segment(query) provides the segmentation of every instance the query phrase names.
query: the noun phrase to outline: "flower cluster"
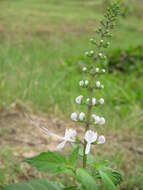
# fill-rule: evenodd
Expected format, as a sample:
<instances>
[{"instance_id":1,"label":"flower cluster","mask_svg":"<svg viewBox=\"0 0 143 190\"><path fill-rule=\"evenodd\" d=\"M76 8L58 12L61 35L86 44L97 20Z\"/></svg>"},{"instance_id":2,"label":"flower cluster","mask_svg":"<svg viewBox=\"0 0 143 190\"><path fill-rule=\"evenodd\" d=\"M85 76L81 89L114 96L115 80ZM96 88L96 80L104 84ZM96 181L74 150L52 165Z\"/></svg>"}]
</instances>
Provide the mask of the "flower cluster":
<instances>
[{"instance_id":1,"label":"flower cluster","mask_svg":"<svg viewBox=\"0 0 143 190\"><path fill-rule=\"evenodd\" d=\"M90 130L89 126L90 124L97 125L104 125L105 123L105 118L103 117L101 117L94 113L88 115L88 113L80 112L81 113L73 112L71 115L71 120L75 122L83 122L87 125L86 128L84 138L83 137L86 146L85 147L84 154L86 155L90 152L90 148L92 144L95 145L100 144L104 144L105 142L105 137L102 135L97 136L97 132L95 132L92 130ZM98 99L93 96L91 96L92 95L94 94L94 89L103 89L104 87L104 86L100 81L96 80L94 84L94 81L90 80L90 82L87 80L80 80L79 83L80 87L89 87L89 91L91 88L91 86L95 86L94 87L90 93L90 96L91 97L85 97L82 95L80 95L75 98L75 102L79 105L84 104L89 108L95 107L98 105L102 105L104 104L104 100L105 99L101 98ZM77 134L75 130L71 129L66 129L65 134L65 135L62 142L58 145L58 149L60 150L64 147L67 142L75 143L76 141ZM105 73L105 69L100 69L97 67L96 66L95 71L96 74ZM82 70L84 72L88 70L87 67L83 67ZM94 52L91 51L90 50L90 55L92 54L93 56ZM86 55L89 55L89 54L86 53ZM88 74L91 72L87 73Z\"/></svg>"},{"instance_id":2,"label":"flower cluster","mask_svg":"<svg viewBox=\"0 0 143 190\"><path fill-rule=\"evenodd\" d=\"M91 131L93 130L88 130L87 132L86 130L85 136L84 138L87 143L86 145L85 154L88 154L90 151L91 144L95 143L98 144L104 144L105 142L105 137L102 135L101 134L98 138L97 132ZM76 140L76 134L77 136L76 130L70 129L66 129L65 134L64 138L63 136L63 141L58 145L57 149L59 150L63 149L66 143L69 142L74 143Z\"/></svg>"}]
</instances>

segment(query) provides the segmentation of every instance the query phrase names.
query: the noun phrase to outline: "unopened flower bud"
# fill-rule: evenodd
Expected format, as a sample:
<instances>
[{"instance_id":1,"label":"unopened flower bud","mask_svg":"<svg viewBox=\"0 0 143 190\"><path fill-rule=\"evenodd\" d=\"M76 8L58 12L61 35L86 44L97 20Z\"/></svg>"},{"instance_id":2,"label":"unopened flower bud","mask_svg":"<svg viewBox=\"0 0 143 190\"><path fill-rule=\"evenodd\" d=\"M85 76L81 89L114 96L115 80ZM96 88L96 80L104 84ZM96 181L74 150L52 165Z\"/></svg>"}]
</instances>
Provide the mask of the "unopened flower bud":
<instances>
[{"instance_id":1,"label":"unopened flower bud","mask_svg":"<svg viewBox=\"0 0 143 190\"><path fill-rule=\"evenodd\" d=\"M79 115L79 120L82 121L83 121L85 117L85 113L81 112Z\"/></svg>"},{"instance_id":2,"label":"unopened flower bud","mask_svg":"<svg viewBox=\"0 0 143 190\"><path fill-rule=\"evenodd\" d=\"M97 145L98 144L104 144L106 140L104 136L102 135L98 137Z\"/></svg>"},{"instance_id":3,"label":"unopened flower bud","mask_svg":"<svg viewBox=\"0 0 143 190\"><path fill-rule=\"evenodd\" d=\"M90 42L94 42L94 39L92 38L90 38Z\"/></svg>"},{"instance_id":4,"label":"unopened flower bud","mask_svg":"<svg viewBox=\"0 0 143 190\"><path fill-rule=\"evenodd\" d=\"M87 98L86 103L89 104L90 100L90 98Z\"/></svg>"},{"instance_id":5,"label":"unopened flower bud","mask_svg":"<svg viewBox=\"0 0 143 190\"><path fill-rule=\"evenodd\" d=\"M84 66L82 69L83 72L87 70L86 66L85 68Z\"/></svg>"},{"instance_id":6,"label":"unopened flower bud","mask_svg":"<svg viewBox=\"0 0 143 190\"><path fill-rule=\"evenodd\" d=\"M98 89L101 85L100 81L97 81L96 84L96 86Z\"/></svg>"},{"instance_id":7,"label":"unopened flower bud","mask_svg":"<svg viewBox=\"0 0 143 190\"><path fill-rule=\"evenodd\" d=\"M99 102L101 105L104 104L104 100L105 99L101 98L100 97Z\"/></svg>"},{"instance_id":8,"label":"unopened flower bud","mask_svg":"<svg viewBox=\"0 0 143 190\"><path fill-rule=\"evenodd\" d=\"M74 112L71 114L71 118L73 121L77 121L77 114L78 113Z\"/></svg>"},{"instance_id":9,"label":"unopened flower bud","mask_svg":"<svg viewBox=\"0 0 143 190\"><path fill-rule=\"evenodd\" d=\"M92 98L92 104L93 106L96 105L96 98Z\"/></svg>"},{"instance_id":10,"label":"unopened flower bud","mask_svg":"<svg viewBox=\"0 0 143 190\"><path fill-rule=\"evenodd\" d=\"M102 72L105 73L107 71L104 69L102 69Z\"/></svg>"},{"instance_id":11,"label":"unopened flower bud","mask_svg":"<svg viewBox=\"0 0 143 190\"><path fill-rule=\"evenodd\" d=\"M104 125L105 124L105 120L104 117L101 117L99 123L100 125Z\"/></svg>"},{"instance_id":12,"label":"unopened flower bud","mask_svg":"<svg viewBox=\"0 0 143 190\"><path fill-rule=\"evenodd\" d=\"M104 85L101 85L101 88L104 89Z\"/></svg>"},{"instance_id":13,"label":"unopened flower bud","mask_svg":"<svg viewBox=\"0 0 143 190\"><path fill-rule=\"evenodd\" d=\"M80 86L82 87L84 85L84 81L82 79L79 83Z\"/></svg>"},{"instance_id":14,"label":"unopened flower bud","mask_svg":"<svg viewBox=\"0 0 143 190\"><path fill-rule=\"evenodd\" d=\"M89 84L88 80L85 80L85 85L88 86L88 82Z\"/></svg>"},{"instance_id":15,"label":"unopened flower bud","mask_svg":"<svg viewBox=\"0 0 143 190\"><path fill-rule=\"evenodd\" d=\"M92 51L91 49L90 54L93 55L94 53L93 49Z\"/></svg>"},{"instance_id":16,"label":"unopened flower bud","mask_svg":"<svg viewBox=\"0 0 143 190\"><path fill-rule=\"evenodd\" d=\"M99 72L99 68L96 68L96 72L98 73Z\"/></svg>"}]
</instances>

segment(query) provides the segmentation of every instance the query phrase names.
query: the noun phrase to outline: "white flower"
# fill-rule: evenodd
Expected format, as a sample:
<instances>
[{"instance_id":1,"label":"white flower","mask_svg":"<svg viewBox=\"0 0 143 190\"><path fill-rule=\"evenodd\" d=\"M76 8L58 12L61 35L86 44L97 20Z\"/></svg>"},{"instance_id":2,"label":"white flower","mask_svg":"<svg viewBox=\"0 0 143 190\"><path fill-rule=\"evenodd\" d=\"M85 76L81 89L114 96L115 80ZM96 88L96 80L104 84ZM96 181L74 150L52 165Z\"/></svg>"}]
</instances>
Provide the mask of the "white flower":
<instances>
[{"instance_id":1,"label":"white flower","mask_svg":"<svg viewBox=\"0 0 143 190\"><path fill-rule=\"evenodd\" d=\"M106 140L104 136L102 135L98 137L98 141L97 144L104 144Z\"/></svg>"},{"instance_id":2,"label":"white flower","mask_svg":"<svg viewBox=\"0 0 143 190\"><path fill-rule=\"evenodd\" d=\"M92 50L91 49L90 54L94 54L94 51Z\"/></svg>"},{"instance_id":3,"label":"white flower","mask_svg":"<svg viewBox=\"0 0 143 190\"><path fill-rule=\"evenodd\" d=\"M71 118L73 121L77 121L77 114L78 113L74 112L71 114Z\"/></svg>"},{"instance_id":4,"label":"white flower","mask_svg":"<svg viewBox=\"0 0 143 190\"><path fill-rule=\"evenodd\" d=\"M96 86L98 89L101 85L100 81L97 81L96 84Z\"/></svg>"},{"instance_id":5,"label":"white flower","mask_svg":"<svg viewBox=\"0 0 143 190\"><path fill-rule=\"evenodd\" d=\"M99 72L99 68L96 68L96 72L98 73Z\"/></svg>"},{"instance_id":6,"label":"white flower","mask_svg":"<svg viewBox=\"0 0 143 190\"><path fill-rule=\"evenodd\" d=\"M84 81L82 79L79 83L80 86L83 86L84 85Z\"/></svg>"},{"instance_id":7,"label":"white flower","mask_svg":"<svg viewBox=\"0 0 143 190\"><path fill-rule=\"evenodd\" d=\"M101 85L101 88L104 89L104 85Z\"/></svg>"},{"instance_id":8,"label":"white flower","mask_svg":"<svg viewBox=\"0 0 143 190\"><path fill-rule=\"evenodd\" d=\"M102 69L102 72L105 73L107 71L104 69Z\"/></svg>"},{"instance_id":9,"label":"white flower","mask_svg":"<svg viewBox=\"0 0 143 190\"><path fill-rule=\"evenodd\" d=\"M85 117L85 113L81 112L79 115L79 120L82 121L83 121Z\"/></svg>"},{"instance_id":10,"label":"white flower","mask_svg":"<svg viewBox=\"0 0 143 190\"><path fill-rule=\"evenodd\" d=\"M104 104L104 100L105 99L101 98L100 97L99 102L101 105Z\"/></svg>"},{"instance_id":11,"label":"white flower","mask_svg":"<svg viewBox=\"0 0 143 190\"><path fill-rule=\"evenodd\" d=\"M97 133L93 132L95 131L87 130L89 131L86 131L85 135L85 139L87 143L86 145L85 154L88 154L90 151L91 144L97 140Z\"/></svg>"},{"instance_id":12,"label":"white flower","mask_svg":"<svg viewBox=\"0 0 143 190\"><path fill-rule=\"evenodd\" d=\"M84 67L83 66L82 71L86 71L87 69L88 68Z\"/></svg>"},{"instance_id":13,"label":"white flower","mask_svg":"<svg viewBox=\"0 0 143 190\"><path fill-rule=\"evenodd\" d=\"M86 101L87 104L89 104L90 100L90 98L87 98Z\"/></svg>"},{"instance_id":14,"label":"white flower","mask_svg":"<svg viewBox=\"0 0 143 190\"><path fill-rule=\"evenodd\" d=\"M97 115L94 116L94 120L95 122L93 123L98 124L99 124L100 121L100 117Z\"/></svg>"},{"instance_id":15,"label":"white flower","mask_svg":"<svg viewBox=\"0 0 143 190\"><path fill-rule=\"evenodd\" d=\"M60 149L64 148L64 147L67 142L75 142L76 135L76 131L72 129L67 129L66 128L65 133L63 140L57 147L58 150L62 150Z\"/></svg>"},{"instance_id":16,"label":"white flower","mask_svg":"<svg viewBox=\"0 0 143 190\"><path fill-rule=\"evenodd\" d=\"M91 42L94 42L94 39L92 38L91 37L89 41Z\"/></svg>"},{"instance_id":17,"label":"white flower","mask_svg":"<svg viewBox=\"0 0 143 190\"><path fill-rule=\"evenodd\" d=\"M108 47L110 44L110 42L107 42Z\"/></svg>"},{"instance_id":18,"label":"white flower","mask_svg":"<svg viewBox=\"0 0 143 190\"><path fill-rule=\"evenodd\" d=\"M101 53L99 53L99 56L102 57L104 55Z\"/></svg>"},{"instance_id":19,"label":"white flower","mask_svg":"<svg viewBox=\"0 0 143 190\"><path fill-rule=\"evenodd\" d=\"M92 105L94 106L96 103L96 98L92 98Z\"/></svg>"},{"instance_id":20,"label":"white flower","mask_svg":"<svg viewBox=\"0 0 143 190\"><path fill-rule=\"evenodd\" d=\"M89 82L87 81L89 80L85 80L85 85L87 86Z\"/></svg>"},{"instance_id":21,"label":"white flower","mask_svg":"<svg viewBox=\"0 0 143 190\"><path fill-rule=\"evenodd\" d=\"M76 98L75 100L77 104L81 104L81 103L83 96L81 95L77 97Z\"/></svg>"},{"instance_id":22,"label":"white flower","mask_svg":"<svg viewBox=\"0 0 143 190\"><path fill-rule=\"evenodd\" d=\"M100 123L100 125L104 125L105 123L105 118L104 117L100 117L99 125Z\"/></svg>"}]
</instances>

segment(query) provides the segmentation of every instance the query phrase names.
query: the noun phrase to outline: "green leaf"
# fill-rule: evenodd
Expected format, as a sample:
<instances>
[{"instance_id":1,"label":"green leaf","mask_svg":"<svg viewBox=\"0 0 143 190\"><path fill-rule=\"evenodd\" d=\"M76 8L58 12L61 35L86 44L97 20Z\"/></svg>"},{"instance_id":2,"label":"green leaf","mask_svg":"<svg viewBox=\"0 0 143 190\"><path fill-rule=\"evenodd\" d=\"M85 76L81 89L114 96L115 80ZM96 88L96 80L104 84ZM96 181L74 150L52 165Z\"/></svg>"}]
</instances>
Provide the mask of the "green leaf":
<instances>
[{"instance_id":1,"label":"green leaf","mask_svg":"<svg viewBox=\"0 0 143 190\"><path fill-rule=\"evenodd\" d=\"M79 151L79 147L76 147L72 152L69 157L69 162L71 166L76 167L76 166L78 159Z\"/></svg>"},{"instance_id":2,"label":"green leaf","mask_svg":"<svg viewBox=\"0 0 143 190\"><path fill-rule=\"evenodd\" d=\"M25 160L24 161L37 168L38 170L46 172L58 173L65 172L67 170L66 165L66 158L61 154L57 152L52 152L48 151L48 152L41 153L40 155L30 158L29 158Z\"/></svg>"},{"instance_id":3,"label":"green leaf","mask_svg":"<svg viewBox=\"0 0 143 190\"><path fill-rule=\"evenodd\" d=\"M84 169L78 169L76 173L77 177L77 178L81 183L86 190L97 190L98 189L97 186L96 182L92 176Z\"/></svg>"},{"instance_id":4,"label":"green leaf","mask_svg":"<svg viewBox=\"0 0 143 190\"><path fill-rule=\"evenodd\" d=\"M40 180L35 180L23 183L19 183L10 185L6 187L5 186L3 190L63 190L63 185L60 184L55 182L51 182L46 179L42 179Z\"/></svg>"},{"instance_id":5,"label":"green leaf","mask_svg":"<svg viewBox=\"0 0 143 190\"><path fill-rule=\"evenodd\" d=\"M103 182L105 187L107 188L105 189L112 190L116 190L116 186L115 185L108 175L104 172L100 170L99 169L99 173Z\"/></svg>"},{"instance_id":6,"label":"green leaf","mask_svg":"<svg viewBox=\"0 0 143 190\"><path fill-rule=\"evenodd\" d=\"M94 166L98 172L102 171L103 172L107 174L107 175L114 184L115 185L117 186L118 185L122 182L122 178L121 174L117 171L109 167L108 168L109 163L106 159L105 161L103 161L99 163L94 163ZM101 176L100 177L101 179Z\"/></svg>"}]
</instances>

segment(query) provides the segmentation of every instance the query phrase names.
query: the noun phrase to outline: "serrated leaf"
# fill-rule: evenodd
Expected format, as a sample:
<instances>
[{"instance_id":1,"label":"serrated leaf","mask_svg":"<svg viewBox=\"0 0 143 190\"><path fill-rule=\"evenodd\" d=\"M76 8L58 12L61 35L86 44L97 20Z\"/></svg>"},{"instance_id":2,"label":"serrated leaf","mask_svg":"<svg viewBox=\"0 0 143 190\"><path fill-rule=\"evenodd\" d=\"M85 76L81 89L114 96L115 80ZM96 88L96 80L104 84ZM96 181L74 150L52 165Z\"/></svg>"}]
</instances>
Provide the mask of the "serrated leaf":
<instances>
[{"instance_id":1,"label":"serrated leaf","mask_svg":"<svg viewBox=\"0 0 143 190\"><path fill-rule=\"evenodd\" d=\"M72 152L69 157L69 161L70 165L72 165L74 168L76 166L78 158L79 152L79 147L76 147Z\"/></svg>"},{"instance_id":2,"label":"serrated leaf","mask_svg":"<svg viewBox=\"0 0 143 190\"><path fill-rule=\"evenodd\" d=\"M115 185L108 175L104 172L100 170L99 169L99 173L103 182L105 187L106 187L107 190L116 190L116 186Z\"/></svg>"},{"instance_id":3,"label":"serrated leaf","mask_svg":"<svg viewBox=\"0 0 143 190\"><path fill-rule=\"evenodd\" d=\"M76 172L77 178L81 183L86 190L90 190L88 189L93 190L97 190L98 189L97 186L95 179L84 169L78 169Z\"/></svg>"},{"instance_id":4,"label":"serrated leaf","mask_svg":"<svg viewBox=\"0 0 143 190\"><path fill-rule=\"evenodd\" d=\"M46 172L58 173L63 172L67 170L66 165L66 158L61 154L57 152L52 152L48 151L48 152L41 153L40 155L30 158L29 158L25 160L24 161L37 168L38 170Z\"/></svg>"},{"instance_id":5,"label":"serrated leaf","mask_svg":"<svg viewBox=\"0 0 143 190\"><path fill-rule=\"evenodd\" d=\"M3 190L63 190L63 188L64 186L60 184L55 182L51 182L46 179L42 179L40 180L35 180L23 183L20 183L9 185L8 186L3 188Z\"/></svg>"}]
</instances>

